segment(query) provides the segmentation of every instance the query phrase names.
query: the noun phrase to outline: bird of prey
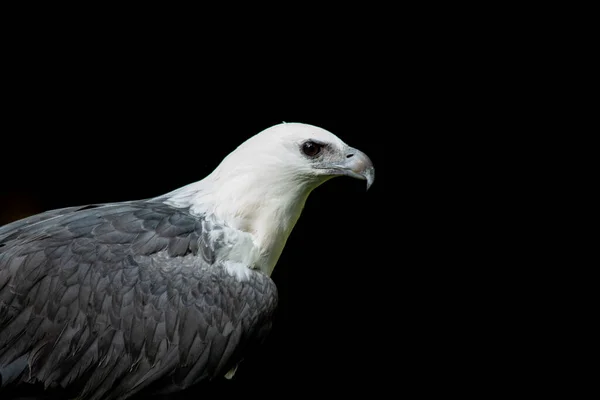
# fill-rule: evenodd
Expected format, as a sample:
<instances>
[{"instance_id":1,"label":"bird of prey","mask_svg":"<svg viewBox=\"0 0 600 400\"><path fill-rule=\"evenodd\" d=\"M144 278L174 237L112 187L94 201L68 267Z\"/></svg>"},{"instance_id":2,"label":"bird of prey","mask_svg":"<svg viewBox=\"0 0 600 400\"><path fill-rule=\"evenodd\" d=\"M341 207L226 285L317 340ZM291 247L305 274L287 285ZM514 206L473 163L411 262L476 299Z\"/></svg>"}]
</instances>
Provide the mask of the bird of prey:
<instances>
[{"instance_id":1,"label":"bird of prey","mask_svg":"<svg viewBox=\"0 0 600 400\"><path fill-rule=\"evenodd\" d=\"M0 399L4 390L30 384L40 385L47 390L64 390L70 398L93 400L121 400L140 393L172 393L216 377L231 376L244 356L262 343L271 326L271 319L277 303L277 289L270 276L312 190L332 177L347 176L366 180L367 190L374 180L373 163L363 152L349 146L329 131L312 125L297 123L282 123L268 128L248 139L223 159L213 172L201 180L160 196L149 199L63 208L45 212L0 227Z\"/></svg>"}]
</instances>

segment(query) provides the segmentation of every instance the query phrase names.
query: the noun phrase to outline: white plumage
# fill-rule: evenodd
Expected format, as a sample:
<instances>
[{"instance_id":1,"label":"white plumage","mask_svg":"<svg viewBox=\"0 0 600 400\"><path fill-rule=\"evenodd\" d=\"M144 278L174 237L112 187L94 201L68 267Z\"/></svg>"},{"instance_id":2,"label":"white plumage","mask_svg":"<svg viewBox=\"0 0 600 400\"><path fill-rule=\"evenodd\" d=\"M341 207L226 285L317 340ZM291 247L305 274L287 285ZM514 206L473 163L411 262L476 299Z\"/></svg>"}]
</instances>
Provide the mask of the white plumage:
<instances>
[{"instance_id":1,"label":"white plumage","mask_svg":"<svg viewBox=\"0 0 600 400\"><path fill-rule=\"evenodd\" d=\"M326 181L340 174L357 175L356 171L361 170L364 174L363 179L373 180L374 174L371 162L364 154L350 147L329 131L312 125L297 123L283 123L269 128L250 138L229 154L213 172L204 179L161 197L168 204L178 207L189 207L192 212L198 215L204 214L223 222L235 229L250 234L256 251L246 247L241 251L251 257L242 261L247 265L257 268L270 275L275 267L287 240L300 215L311 191ZM331 153L343 155L353 154L351 165L343 165L347 160L342 157L331 165L338 165L338 169L320 167L314 160L305 156L300 150L302 144L309 140L327 144ZM244 238L237 236L234 241L247 244Z\"/></svg>"}]
</instances>

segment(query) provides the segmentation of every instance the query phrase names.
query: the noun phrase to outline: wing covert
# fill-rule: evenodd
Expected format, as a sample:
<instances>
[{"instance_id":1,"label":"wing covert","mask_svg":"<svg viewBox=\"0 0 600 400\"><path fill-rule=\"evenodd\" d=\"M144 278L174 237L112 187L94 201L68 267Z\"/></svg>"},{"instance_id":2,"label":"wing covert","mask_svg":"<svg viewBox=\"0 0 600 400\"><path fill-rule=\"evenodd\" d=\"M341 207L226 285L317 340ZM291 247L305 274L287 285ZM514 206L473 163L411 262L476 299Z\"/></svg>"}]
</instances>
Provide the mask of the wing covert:
<instances>
[{"instance_id":1,"label":"wing covert","mask_svg":"<svg viewBox=\"0 0 600 400\"><path fill-rule=\"evenodd\" d=\"M152 384L180 389L202 380L223 374L239 360L243 349L259 341L277 302L277 290L270 278L256 271L248 281L240 282L213 263L218 244L208 242L210 225L200 219L161 203L130 203L58 210L0 230L0 385L40 381L47 387L62 386L82 393L82 398L97 399L123 398Z\"/></svg>"}]
</instances>

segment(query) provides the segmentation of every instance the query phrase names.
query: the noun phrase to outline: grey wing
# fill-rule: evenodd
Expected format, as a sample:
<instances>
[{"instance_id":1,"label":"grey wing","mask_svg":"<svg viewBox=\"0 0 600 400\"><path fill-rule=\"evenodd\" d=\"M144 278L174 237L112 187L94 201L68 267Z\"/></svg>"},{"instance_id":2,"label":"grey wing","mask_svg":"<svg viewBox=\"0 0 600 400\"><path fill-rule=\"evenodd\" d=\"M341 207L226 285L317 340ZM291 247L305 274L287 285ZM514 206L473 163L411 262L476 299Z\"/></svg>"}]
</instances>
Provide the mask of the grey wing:
<instances>
[{"instance_id":1,"label":"grey wing","mask_svg":"<svg viewBox=\"0 0 600 400\"><path fill-rule=\"evenodd\" d=\"M257 273L247 282L238 282L213 265L215 244L209 240L208 223L163 204L127 203L84 208L72 208L12 224L12 228L0 230L0 386L40 382L46 387L69 388L81 398L98 399L123 399L152 384L181 389L201 380L222 374L240 359L242 350L259 339L276 304L276 289L269 278Z\"/></svg>"},{"instance_id":2,"label":"grey wing","mask_svg":"<svg viewBox=\"0 0 600 400\"><path fill-rule=\"evenodd\" d=\"M16 237L27 228L36 223L41 222L57 217L90 207L97 207L94 205L90 206L78 207L71 207L53 210L48 211L28 217L0 226L0 247L7 244L7 242Z\"/></svg>"}]
</instances>

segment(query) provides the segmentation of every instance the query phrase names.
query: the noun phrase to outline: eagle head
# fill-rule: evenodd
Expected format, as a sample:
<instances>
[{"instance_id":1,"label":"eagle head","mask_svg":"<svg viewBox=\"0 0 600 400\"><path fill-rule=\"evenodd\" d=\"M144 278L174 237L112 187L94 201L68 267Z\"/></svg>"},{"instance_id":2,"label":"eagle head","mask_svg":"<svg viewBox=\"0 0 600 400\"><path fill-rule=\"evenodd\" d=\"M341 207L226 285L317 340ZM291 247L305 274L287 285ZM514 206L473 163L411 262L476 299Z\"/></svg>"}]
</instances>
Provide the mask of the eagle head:
<instances>
[{"instance_id":1,"label":"eagle head","mask_svg":"<svg viewBox=\"0 0 600 400\"><path fill-rule=\"evenodd\" d=\"M167 201L176 206L189 207L193 213L206 215L235 229L251 234L260 256L257 266L270 274L281 253L286 242L303 209L309 194L317 187L331 178L345 176L366 180L367 190L374 182L374 167L368 156L359 150L349 146L331 132L317 126L300 123L281 123L264 130L246 140L228 155L223 160L207 178L171 193Z\"/></svg>"}]
</instances>

